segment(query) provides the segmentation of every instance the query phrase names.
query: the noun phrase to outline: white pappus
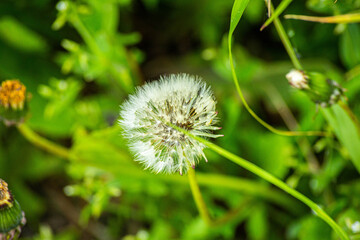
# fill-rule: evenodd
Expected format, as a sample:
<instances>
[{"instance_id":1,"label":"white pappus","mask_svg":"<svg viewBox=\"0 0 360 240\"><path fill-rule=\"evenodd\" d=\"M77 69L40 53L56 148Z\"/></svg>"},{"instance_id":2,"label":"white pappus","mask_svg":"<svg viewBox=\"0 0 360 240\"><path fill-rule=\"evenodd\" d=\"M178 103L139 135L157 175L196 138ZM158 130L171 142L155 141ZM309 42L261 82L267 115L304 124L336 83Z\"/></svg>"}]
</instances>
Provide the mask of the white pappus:
<instances>
[{"instance_id":1,"label":"white pappus","mask_svg":"<svg viewBox=\"0 0 360 240\"><path fill-rule=\"evenodd\" d=\"M213 134L213 131L221 128L214 125L217 123L217 113L215 109L216 103L212 91L200 78L186 74L173 74L167 76L161 77L160 80L151 82L137 88L135 94L129 96L129 99L122 104L120 114L121 118L119 122L123 130L123 135L128 141L129 148L135 154L135 159L143 164L147 170L149 169L156 173L172 173L179 172L181 175L187 171L189 167L195 167L196 163L203 157L207 162L203 149L206 147L201 143L176 130L168 125L170 123L186 130L195 136L216 138L222 136Z\"/></svg>"}]
</instances>

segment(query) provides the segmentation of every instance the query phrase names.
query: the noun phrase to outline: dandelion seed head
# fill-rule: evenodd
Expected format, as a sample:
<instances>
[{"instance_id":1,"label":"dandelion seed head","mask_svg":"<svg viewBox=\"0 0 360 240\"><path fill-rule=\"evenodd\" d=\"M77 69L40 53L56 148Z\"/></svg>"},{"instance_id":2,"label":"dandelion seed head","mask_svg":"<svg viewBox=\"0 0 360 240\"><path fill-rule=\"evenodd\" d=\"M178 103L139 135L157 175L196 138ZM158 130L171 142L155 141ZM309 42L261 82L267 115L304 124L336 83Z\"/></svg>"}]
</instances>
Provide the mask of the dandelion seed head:
<instances>
[{"instance_id":1,"label":"dandelion seed head","mask_svg":"<svg viewBox=\"0 0 360 240\"><path fill-rule=\"evenodd\" d=\"M289 84L295 88L300 89L307 89L309 88L307 78L303 71L293 69L287 74L286 75L287 81L288 79Z\"/></svg>"},{"instance_id":2,"label":"dandelion seed head","mask_svg":"<svg viewBox=\"0 0 360 240\"><path fill-rule=\"evenodd\" d=\"M200 159L205 157L203 150L206 147L201 143L189 137L183 133L169 126L169 123L188 131L195 136L215 138L221 136L213 134L213 130L220 129L214 125L217 123L216 101L210 88L198 77L185 74L175 74L161 77L160 80L148 83L141 87L137 88L136 93L129 96L129 99L122 105L120 114L122 118L119 122L123 129L123 136L128 139L129 148L135 154L135 159L143 164L145 168L157 173L173 173L178 172L181 174L186 173L189 167L194 166Z\"/></svg>"}]
</instances>

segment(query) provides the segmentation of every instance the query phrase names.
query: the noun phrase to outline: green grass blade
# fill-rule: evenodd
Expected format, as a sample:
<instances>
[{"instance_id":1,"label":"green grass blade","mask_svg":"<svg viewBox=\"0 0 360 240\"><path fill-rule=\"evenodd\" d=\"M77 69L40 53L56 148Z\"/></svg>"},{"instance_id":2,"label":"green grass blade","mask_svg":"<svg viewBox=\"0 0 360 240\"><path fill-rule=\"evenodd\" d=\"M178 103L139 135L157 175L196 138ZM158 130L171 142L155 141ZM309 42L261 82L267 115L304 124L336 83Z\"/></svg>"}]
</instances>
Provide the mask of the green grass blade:
<instances>
[{"instance_id":1,"label":"green grass blade","mask_svg":"<svg viewBox=\"0 0 360 240\"><path fill-rule=\"evenodd\" d=\"M350 158L357 169L360 173L360 136L357 120L353 119L347 110L345 106L341 107L338 103L329 108L322 109L323 114L333 129L337 137L345 148L349 151Z\"/></svg>"},{"instance_id":2,"label":"green grass blade","mask_svg":"<svg viewBox=\"0 0 360 240\"><path fill-rule=\"evenodd\" d=\"M293 0L283 0L272 14L265 22L260 29L261 32L265 27L266 27L271 24L274 20L275 19L285 10L292 1Z\"/></svg>"},{"instance_id":3,"label":"green grass blade","mask_svg":"<svg viewBox=\"0 0 360 240\"><path fill-rule=\"evenodd\" d=\"M234 2L231 14L230 27L229 33L229 37L230 39L232 35L242 16L246 7L248 6L249 0L235 0L235 2Z\"/></svg>"}]
</instances>

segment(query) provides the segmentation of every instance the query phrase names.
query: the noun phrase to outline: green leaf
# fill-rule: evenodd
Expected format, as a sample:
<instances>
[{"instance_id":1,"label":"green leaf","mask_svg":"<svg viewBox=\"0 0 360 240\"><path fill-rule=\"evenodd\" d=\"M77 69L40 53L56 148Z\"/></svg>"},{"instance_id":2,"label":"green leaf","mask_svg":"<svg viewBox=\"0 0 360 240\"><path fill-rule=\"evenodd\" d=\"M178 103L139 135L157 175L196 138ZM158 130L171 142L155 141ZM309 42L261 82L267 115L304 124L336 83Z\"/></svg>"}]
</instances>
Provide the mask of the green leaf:
<instances>
[{"instance_id":1,"label":"green leaf","mask_svg":"<svg viewBox=\"0 0 360 240\"><path fill-rule=\"evenodd\" d=\"M348 151L351 159L358 171L360 172L360 136L359 129L356 122L351 118L346 110L342 107L337 104L329 108L321 109L325 117L333 129L337 137L340 141L345 147Z\"/></svg>"},{"instance_id":2,"label":"green leaf","mask_svg":"<svg viewBox=\"0 0 360 240\"><path fill-rule=\"evenodd\" d=\"M355 66L360 63L360 28L358 24L349 24L347 27L346 31L341 35L340 44L340 56L344 64L349 68L351 68Z\"/></svg>"},{"instance_id":3,"label":"green leaf","mask_svg":"<svg viewBox=\"0 0 360 240\"><path fill-rule=\"evenodd\" d=\"M21 50L28 52L37 52L41 53L47 51L48 47L44 39L39 35L20 22L15 19L11 17L4 17L0 19L0 38L7 42L10 45Z\"/></svg>"},{"instance_id":4,"label":"green leaf","mask_svg":"<svg viewBox=\"0 0 360 240\"><path fill-rule=\"evenodd\" d=\"M229 37L230 39L232 35L241 18L243 14L245 9L249 2L249 0L235 0L232 10L231 14L230 27L229 33Z\"/></svg>"}]
</instances>

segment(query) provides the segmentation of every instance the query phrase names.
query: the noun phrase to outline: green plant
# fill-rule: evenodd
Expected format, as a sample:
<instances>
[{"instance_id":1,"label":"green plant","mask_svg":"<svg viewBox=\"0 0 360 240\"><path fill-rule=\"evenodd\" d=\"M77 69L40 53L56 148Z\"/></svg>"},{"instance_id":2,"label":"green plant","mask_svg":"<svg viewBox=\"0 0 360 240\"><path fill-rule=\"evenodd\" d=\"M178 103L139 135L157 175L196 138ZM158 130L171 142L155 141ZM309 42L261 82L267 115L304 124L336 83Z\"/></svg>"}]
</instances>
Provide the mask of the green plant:
<instances>
[{"instance_id":1,"label":"green plant","mask_svg":"<svg viewBox=\"0 0 360 240\"><path fill-rule=\"evenodd\" d=\"M61 1L56 4L46 0L33 2L5 1L0 4L0 31L0 79L20 79L32 95L20 120L16 128L0 127L0 176L9 182L28 219L24 238L33 239L150 239L252 239L356 239L359 234L359 193L360 135L358 119L359 67L358 26L356 16L360 1L283 1L274 9L270 1L252 0L198 2L190 1L129 1L119 0ZM201 76L213 89L219 113L212 109L204 120L206 132L192 133L188 125L166 120L160 124L163 129L171 128L174 133L202 147L195 157L206 155L209 164L198 163L194 171L192 157L181 162L190 164L181 169L187 176L156 174L143 170L127 147L126 126L117 126L119 106L145 80L151 81L164 73L185 72ZM301 89L290 88L284 76L290 72L303 76L300 82L289 82ZM331 25L281 19L284 12L289 17L337 24ZM216 137L212 130L218 130L223 137L207 141L201 136ZM211 120L218 118L222 129L213 126ZM227 30L231 8L229 34L223 34ZM297 15L318 15L311 18ZM160 164L155 170L164 170ZM265 20L266 10L270 17Z\"/></svg>"}]
</instances>

